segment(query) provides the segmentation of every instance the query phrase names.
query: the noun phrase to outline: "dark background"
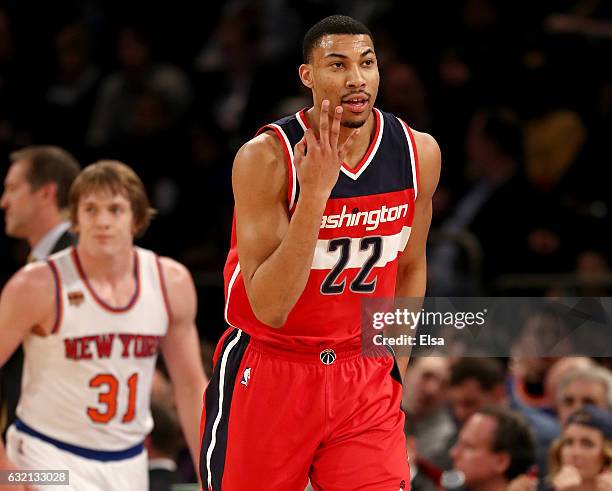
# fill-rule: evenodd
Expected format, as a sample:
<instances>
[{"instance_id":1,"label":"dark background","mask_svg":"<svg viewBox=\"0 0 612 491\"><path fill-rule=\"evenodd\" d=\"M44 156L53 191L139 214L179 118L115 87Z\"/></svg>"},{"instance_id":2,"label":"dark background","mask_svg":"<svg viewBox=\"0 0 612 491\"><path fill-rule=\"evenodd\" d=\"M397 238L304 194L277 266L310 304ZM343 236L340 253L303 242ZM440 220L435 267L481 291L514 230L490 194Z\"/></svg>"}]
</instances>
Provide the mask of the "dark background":
<instances>
[{"instance_id":1,"label":"dark background","mask_svg":"<svg viewBox=\"0 0 612 491\"><path fill-rule=\"evenodd\" d=\"M84 166L100 158L120 159L133 167L142 178L159 215L140 244L184 262L195 277L199 295L199 327L202 337L214 342L223 330L222 270L230 236L233 201L230 182L233 154L261 125L309 105L309 94L300 85L297 69L301 61L301 38L310 25L331 13L346 13L362 20L373 30L381 75L378 106L405 119L415 129L433 134L443 151L443 175L436 195L430 245L430 294L467 295L605 294L609 293L610 205L609 179L612 94L612 4L598 0L518 2L479 0L410 2L398 1L299 1L285 0L179 3L126 3L113 1L37 2L0 2L0 162L5 176L9 152L30 144L57 144L73 152ZM25 245L0 236L0 278L6 280L25 259Z\"/></svg>"}]
</instances>

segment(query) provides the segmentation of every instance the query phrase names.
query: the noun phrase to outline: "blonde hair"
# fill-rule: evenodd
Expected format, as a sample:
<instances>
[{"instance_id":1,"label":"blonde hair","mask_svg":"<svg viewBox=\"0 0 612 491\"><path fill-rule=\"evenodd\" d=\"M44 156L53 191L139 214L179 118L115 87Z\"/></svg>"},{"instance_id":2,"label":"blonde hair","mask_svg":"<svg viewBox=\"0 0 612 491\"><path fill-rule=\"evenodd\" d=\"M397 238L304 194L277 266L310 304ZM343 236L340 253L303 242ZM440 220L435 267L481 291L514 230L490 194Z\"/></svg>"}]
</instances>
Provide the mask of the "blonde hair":
<instances>
[{"instance_id":1,"label":"blonde hair","mask_svg":"<svg viewBox=\"0 0 612 491\"><path fill-rule=\"evenodd\" d=\"M548 459L549 480L561 470L561 452L563 445L563 435L562 435L554 441L549 450ZM612 441L604 438L603 447L603 451L604 463L603 468L606 470L612 470Z\"/></svg>"},{"instance_id":2,"label":"blonde hair","mask_svg":"<svg viewBox=\"0 0 612 491\"><path fill-rule=\"evenodd\" d=\"M127 165L119 161L103 160L87 166L78 176L70 188L69 199L70 216L73 226L78 225L77 211L80 199L85 195L101 190L105 190L115 194L121 194L127 197L130 203L134 219L135 235L140 236L145 232L156 212L150 205L143 183L136 173Z\"/></svg>"}]
</instances>

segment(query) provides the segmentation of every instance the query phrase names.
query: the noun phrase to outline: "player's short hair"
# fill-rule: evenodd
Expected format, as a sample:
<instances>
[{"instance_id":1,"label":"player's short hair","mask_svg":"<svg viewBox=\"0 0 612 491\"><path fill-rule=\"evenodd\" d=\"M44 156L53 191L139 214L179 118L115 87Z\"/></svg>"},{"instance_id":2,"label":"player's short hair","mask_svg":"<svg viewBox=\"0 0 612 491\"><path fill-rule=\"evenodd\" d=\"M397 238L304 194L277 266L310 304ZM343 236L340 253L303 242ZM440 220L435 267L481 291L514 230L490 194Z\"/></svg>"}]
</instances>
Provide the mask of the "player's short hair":
<instances>
[{"instance_id":1,"label":"player's short hair","mask_svg":"<svg viewBox=\"0 0 612 491\"><path fill-rule=\"evenodd\" d=\"M29 146L11 153L9 157L11 164L20 161L28 162L26 179L34 191L49 183L56 183L56 203L59 211L68 207L68 197L70 187L81 170L79 164L72 154L62 148L55 146Z\"/></svg>"},{"instance_id":2,"label":"player's short hair","mask_svg":"<svg viewBox=\"0 0 612 491\"><path fill-rule=\"evenodd\" d=\"M150 205L144 185L136 173L127 165L119 161L103 160L87 166L77 177L70 190L69 199L71 220L73 225L78 224L77 214L79 201L83 196L95 191L104 190L109 191L113 194L121 194L127 197L130 202L134 219L136 235L141 235L145 232L156 212Z\"/></svg>"},{"instance_id":3,"label":"player's short hair","mask_svg":"<svg viewBox=\"0 0 612 491\"><path fill-rule=\"evenodd\" d=\"M310 63L312 51L323 37L329 35L340 35L344 34L355 35L363 34L368 35L373 43L373 36L370 30L362 23L348 16L342 15L333 15L325 18L318 22L308 30L303 39L302 51L304 63Z\"/></svg>"},{"instance_id":4,"label":"player's short hair","mask_svg":"<svg viewBox=\"0 0 612 491\"><path fill-rule=\"evenodd\" d=\"M498 406L487 406L477 411L476 414L484 415L495 419L496 423L496 428L492 436L490 451L497 453L507 453L510 458L510 463L504 474L507 480L511 480L522 474L526 473L535 462L535 442L533 434L523 417L518 413L504 407Z\"/></svg>"},{"instance_id":5,"label":"player's short hair","mask_svg":"<svg viewBox=\"0 0 612 491\"><path fill-rule=\"evenodd\" d=\"M489 391L505 382L505 374L500 362L493 358L464 357L466 358L460 358L451 365L450 387L458 387L468 380L473 379L477 381L483 391Z\"/></svg>"}]
</instances>

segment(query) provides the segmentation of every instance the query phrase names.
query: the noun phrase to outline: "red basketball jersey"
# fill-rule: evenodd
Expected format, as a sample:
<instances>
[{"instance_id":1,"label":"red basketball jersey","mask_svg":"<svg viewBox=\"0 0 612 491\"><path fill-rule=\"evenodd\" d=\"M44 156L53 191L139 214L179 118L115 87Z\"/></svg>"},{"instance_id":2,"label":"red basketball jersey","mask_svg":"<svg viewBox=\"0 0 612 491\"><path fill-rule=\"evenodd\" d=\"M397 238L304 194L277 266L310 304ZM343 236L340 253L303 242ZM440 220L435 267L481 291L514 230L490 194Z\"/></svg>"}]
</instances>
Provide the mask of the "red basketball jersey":
<instances>
[{"instance_id":1,"label":"red basketball jersey","mask_svg":"<svg viewBox=\"0 0 612 491\"><path fill-rule=\"evenodd\" d=\"M418 158L413 135L407 124L391 114L374 109L375 131L370 146L360 163L353 169L343 163L337 182L332 191L323 215L308 281L302 294L282 327L278 329L272 328L257 320L250 306L238 260L236 235L234 218L231 246L224 270L225 288L225 318L229 325L243 330L254 338L276 344L312 347L360 343L361 315L361 301L374 297L394 297L398 257L408 242L413 221L415 200L418 190ZM292 214L299 197L299 185L293 160L293 149L309 125L303 110L264 127L257 132L272 131L278 136L284 149L288 173L288 208Z\"/></svg>"}]
</instances>

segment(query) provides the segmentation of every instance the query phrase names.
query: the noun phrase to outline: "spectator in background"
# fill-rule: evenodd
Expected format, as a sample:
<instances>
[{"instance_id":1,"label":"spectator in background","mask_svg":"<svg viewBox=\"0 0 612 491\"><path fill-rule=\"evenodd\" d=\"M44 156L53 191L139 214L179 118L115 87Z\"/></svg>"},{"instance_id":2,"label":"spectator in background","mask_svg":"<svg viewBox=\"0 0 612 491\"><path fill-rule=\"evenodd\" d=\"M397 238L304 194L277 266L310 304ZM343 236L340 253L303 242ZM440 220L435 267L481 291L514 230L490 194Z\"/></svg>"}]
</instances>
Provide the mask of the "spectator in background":
<instances>
[{"instance_id":1,"label":"spectator in background","mask_svg":"<svg viewBox=\"0 0 612 491\"><path fill-rule=\"evenodd\" d=\"M153 430L145 440L145 445L148 455L149 477L149 491L171 491L173 485L180 482L180 478L176 471L177 467L176 459L179 449L183 444L181 431L176 411L168 400L157 400L152 397L151 402L151 412L154 423Z\"/></svg>"},{"instance_id":2,"label":"spectator in background","mask_svg":"<svg viewBox=\"0 0 612 491\"><path fill-rule=\"evenodd\" d=\"M535 459L542 477L546 474L547 456L550 445L559 434L559 429L554 419L531 408L524 406L511 406L505 387L506 374L498 360L491 358L460 358L452 365L451 370L449 397L453 414L458 423L462 426L477 412L485 406L510 407L517 413L521 415L532 431L534 438Z\"/></svg>"},{"instance_id":3,"label":"spectator in background","mask_svg":"<svg viewBox=\"0 0 612 491\"><path fill-rule=\"evenodd\" d=\"M609 3L602 0L579 0L570 3L571 7L566 13L556 13L549 16L545 19L545 27L550 33L563 34L571 34L591 39L603 39L612 40L612 21L610 17L612 13Z\"/></svg>"},{"instance_id":4,"label":"spectator in background","mask_svg":"<svg viewBox=\"0 0 612 491\"><path fill-rule=\"evenodd\" d=\"M236 141L231 142L232 146L242 144L247 134L244 121L253 117L249 113L249 104L254 102L253 93L256 82L255 76L257 57L258 30L249 6L226 14L221 20L217 30L196 61L197 69L205 75L202 82L209 90L199 89L202 93L201 110L210 117L218 127L233 138L240 135ZM214 92L209 89L215 87Z\"/></svg>"},{"instance_id":5,"label":"spectator in background","mask_svg":"<svg viewBox=\"0 0 612 491\"><path fill-rule=\"evenodd\" d=\"M545 382L550 369L559 359L572 353L574 348L573 341L569 335L570 331L566 321L561 313L553 310L535 311L528 314L524 322L519 335L515 339L511 348L510 375L508 382L508 392L513 405L529 407L549 415L554 415L555 400L547 394Z\"/></svg>"},{"instance_id":6,"label":"spectator in background","mask_svg":"<svg viewBox=\"0 0 612 491\"><path fill-rule=\"evenodd\" d=\"M437 491L442 472L441 468L425 459L420 454L417 440L414 434L414 425L410 418L405 418L406 447L410 469L410 491Z\"/></svg>"},{"instance_id":7,"label":"spectator in background","mask_svg":"<svg viewBox=\"0 0 612 491\"><path fill-rule=\"evenodd\" d=\"M465 485L471 491L506 491L511 481L527 473L530 469L534 462L534 445L530 430L521 417L508 409L495 407L488 407L480 410L470 417L462 429L457 442L450 452L454 469L462 472L465 476Z\"/></svg>"},{"instance_id":8,"label":"spectator in background","mask_svg":"<svg viewBox=\"0 0 612 491\"><path fill-rule=\"evenodd\" d=\"M580 253L576 260L576 268L575 272L578 280L578 295L595 297L602 296L607 296L610 294L612 282L612 272L609 266L608 261L604 253L596 250L587 250Z\"/></svg>"},{"instance_id":9,"label":"spectator in background","mask_svg":"<svg viewBox=\"0 0 612 491\"><path fill-rule=\"evenodd\" d=\"M511 111L497 109L492 111L482 111L475 113L470 122L466 139L467 159L467 174L472 183L455 205L452 212L439 228L443 233L459 238L467 233L476 237L482 247L482 270L485 283L491 286L494 279L503 273L524 271L527 266L526 259L528 255L526 238L531 224L518 218L534 212L528 185L521 168L523 161L523 136L518 120ZM450 294L471 294L479 287L469 280L470 272L465 264L465 252L459 246L458 241L438 245L430 254L430 282L432 293L443 295Z\"/></svg>"},{"instance_id":10,"label":"spectator in background","mask_svg":"<svg viewBox=\"0 0 612 491\"><path fill-rule=\"evenodd\" d=\"M404 380L404 395L403 406L406 413L406 418L410 419L414 435L418 443L419 455L429 460L436 465L442 466L447 463L448 441L456 433L456 428L446 405L447 390L450 373L449 361L446 357L432 356L425 357L415 357L411 361Z\"/></svg>"},{"instance_id":11,"label":"spectator in background","mask_svg":"<svg viewBox=\"0 0 612 491\"><path fill-rule=\"evenodd\" d=\"M106 77L102 82L98 95L93 116L87 138L89 145L96 148L103 147L126 133L129 123L133 124L134 107L142 94L155 93L162 99L168 112L167 117L173 122L179 121L185 114L192 100L192 90L187 76L177 67L156 60L152 42L143 30L133 27L126 27L119 32L117 44L117 56L120 67L119 71Z\"/></svg>"},{"instance_id":12,"label":"spectator in background","mask_svg":"<svg viewBox=\"0 0 612 491\"><path fill-rule=\"evenodd\" d=\"M550 456L550 470L549 489L556 491L604 491L612 489L612 416L609 411L591 406L587 406L574 413L567 419L560 439L551 447Z\"/></svg>"},{"instance_id":13,"label":"spectator in background","mask_svg":"<svg viewBox=\"0 0 612 491\"><path fill-rule=\"evenodd\" d=\"M578 369L567 374L560 382L557 393L557 415L562 425L566 424L571 414L588 405L596 406L604 410L612 410L612 373L606 368L593 366L588 368Z\"/></svg>"},{"instance_id":14,"label":"spectator in background","mask_svg":"<svg viewBox=\"0 0 612 491\"><path fill-rule=\"evenodd\" d=\"M5 211L5 231L8 236L25 239L30 247L30 257L34 260L41 260L51 253L66 247L73 242L68 232L70 226L66 212L68 204L68 194L70 187L80 170L80 166L73 156L61 148L52 146L32 146L12 153L10 157L11 165L4 181L4 192L0 201L0 207Z\"/></svg>"},{"instance_id":15,"label":"spectator in background","mask_svg":"<svg viewBox=\"0 0 612 491\"><path fill-rule=\"evenodd\" d=\"M65 25L54 37L56 69L55 79L45 92L43 108L39 123L37 139L53 142L79 152L84 151L86 133L92 113L101 73L92 56L92 38L84 23L76 22Z\"/></svg>"},{"instance_id":16,"label":"spectator in background","mask_svg":"<svg viewBox=\"0 0 612 491\"><path fill-rule=\"evenodd\" d=\"M595 366L595 363L592 358L579 356L567 356L560 359L553 364L547 372L544 383L545 387L545 394L548 400L554 401L555 407L555 411L558 412L557 408L558 402L558 390L560 382L562 381L567 374L577 369L589 368Z\"/></svg>"},{"instance_id":17,"label":"spectator in background","mask_svg":"<svg viewBox=\"0 0 612 491\"><path fill-rule=\"evenodd\" d=\"M381 103L385 111L392 112L406 121L413 127L420 131L431 131L432 121L432 115L428 105L428 98L425 86L421 77L414 66L399 61L395 61L387 65L381 77Z\"/></svg>"},{"instance_id":18,"label":"spectator in background","mask_svg":"<svg viewBox=\"0 0 612 491\"><path fill-rule=\"evenodd\" d=\"M450 404L453 416L460 425L464 425L473 414L483 407L491 405L501 405L505 403L506 397L504 384L505 378L505 373L499 362L492 358L473 358L461 358L454 362L451 367L450 387L448 392Z\"/></svg>"}]
</instances>

